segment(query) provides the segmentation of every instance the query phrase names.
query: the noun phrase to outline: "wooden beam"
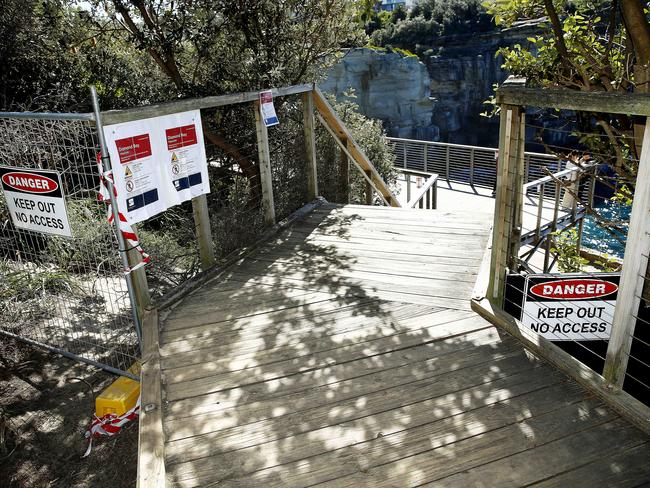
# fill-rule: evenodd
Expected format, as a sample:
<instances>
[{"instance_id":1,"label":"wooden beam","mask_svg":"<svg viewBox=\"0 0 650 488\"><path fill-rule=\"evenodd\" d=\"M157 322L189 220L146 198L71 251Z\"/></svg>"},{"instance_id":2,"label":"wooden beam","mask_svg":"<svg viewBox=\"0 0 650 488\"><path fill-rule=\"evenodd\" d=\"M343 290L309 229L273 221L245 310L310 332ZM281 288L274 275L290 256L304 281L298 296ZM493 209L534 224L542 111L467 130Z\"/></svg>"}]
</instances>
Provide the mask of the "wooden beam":
<instances>
[{"instance_id":1,"label":"wooden beam","mask_svg":"<svg viewBox=\"0 0 650 488\"><path fill-rule=\"evenodd\" d=\"M213 96L181 100L124 110L115 110L102 112L102 120L104 124L114 124L172 114L191 110L212 108L222 106L255 101L259 98L259 91L254 91L250 92L243 92L218 96ZM312 91L314 84L303 84L291 86L271 89L274 97L278 97L308 92Z\"/></svg>"},{"instance_id":2,"label":"wooden beam","mask_svg":"<svg viewBox=\"0 0 650 488\"><path fill-rule=\"evenodd\" d=\"M366 171L366 176L367 178L365 186L365 204L368 205L372 205L373 201L373 190L372 185L368 182L371 178L371 173L368 171Z\"/></svg>"},{"instance_id":3,"label":"wooden beam","mask_svg":"<svg viewBox=\"0 0 650 488\"><path fill-rule=\"evenodd\" d=\"M137 462L137 488L157 488L166 486L166 473L164 459L164 435L162 421L162 411L163 407L161 385L162 381L161 374L159 347L158 313L156 309L146 311L143 320L143 348L141 374L141 405L139 423L138 457Z\"/></svg>"},{"instance_id":4,"label":"wooden beam","mask_svg":"<svg viewBox=\"0 0 650 488\"><path fill-rule=\"evenodd\" d=\"M517 130L517 136L513 141L513 150L512 155L514 159L511 169L511 180L512 187L509 192L511 213L508 249L507 264L510 270L515 270L517 266L519 249L521 245L521 236L523 224L523 186L525 182L525 110L519 110L518 117L519 126Z\"/></svg>"},{"instance_id":5,"label":"wooden beam","mask_svg":"<svg viewBox=\"0 0 650 488\"><path fill-rule=\"evenodd\" d=\"M338 203L342 203L346 204L350 203L350 193L349 170L349 163L348 152L341 150L339 156L339 183L340 197ZM347 147L347 140L342 140L343 144Z\"/></svg>"},{"instance_id":6,"label":"wooden beam","mask_svg":"<svg viewBox=\"0 0 650 488\"><path fill-rule=\"evenodd\" d=\"M612 334L609 341L603 375L615 388L619 389L623 386L641 298L643 291L646 272L648 268L648 256L650 252L650 116L646 121L642 150L638 168L636 185L619 287L618 296L613 319Z\"/></svg>"},{"instance_id":7,"label":"wooden beam","mask_svg":"<svg viewBox=\"0 0 650 488\"><path fill-rule=\"evenodd\" d=\"M135 303L136 309L140 323L142 323L145 311L151 304L151 299L146 272L146 265L145 267L141 267L131 272L131 276L136 304ZM136 249L129 249L127 252L127 256L130 268L132 268L141 262L142 257ZM133 230L137 233L137 227L133 224Z\"/></svg>"},{"instance_id":8,"label":"wooden beam","mask_svg":"<svg viewBox=\"0 0 650 488\"><path fill-rule=\"evenodd\" d=\"M313 95L311 91L302 94L303 108L303 121L305 144L307 171L308 198L310 201L316 199L318 195L317 169L316 145Z\"/></svg>"},{"instance_id":9,"label":"wooden beam","mask_svg":"<svg viewBox=\"0 0 650 488\"><path fill-rule=\"evenodd\" d=\"M254 102L254 109L255 115L260 175L265 225L270 228L276 223L275 213L270 155L268 139L268 130L263 121L260 109L260 104L259 99Z\"/></svg>"},{"instance_id":10,"label":"wooden beam","mask_svg":"<svg viewBox=\"0 0 650 488\"><path fill-rule=\"evenodd\" d=\"M199 248L199 252L201 263L201 269L204 271L212 267L216 264L216 260L210 222L208 206L207 205L207 196L204 194L192 199L193 214L195 226L195 233Z\"/></svg>"},{"instance_id":11,"label":"wooden beam","mask_svg":"<svg viewBox=\"0 0 650 488\"><path fill-rule=\"evenodd\" d=\"M358 145L345 125L340 119L332 107L326 99L318 87L315 87L313 93L315 106L321 117L339 139L347 141L346 146L348 152L362 172L370 171L371 177L371 182L373 186L392 207L401 207L397 199L376 169Z\"/></svg>"},{"instance_id":12,"label":"wooden beam","mask_svg":"<svg viewBox=\"0 0 650 488\"><path fill-rule=\"evenodd\" d=\"M509 232L508 192L509 174L509 167L511 160L511 152L513 136L513 129L519 126L512 122L519 107L505 105L501 107L500 123L499 154L497 172L497 194L495 204L492 243L492 250L488 296L497 303L501 304L504 295L506 262L505 257L507 251Z\"/></svg>"},{"instance_id":13,"label":"wooden beam","mask_svg":"<svg viewBox=\"0 0 650 488\"><path fill-rule=\"evenodd\" d=\"M580 111L632 115L650 116L650 94L638 93L606 92L586 92L570 90L531 88L520 86L504 86L496 90L496 102L501 104Z\"/></svg>"}]
</instances>

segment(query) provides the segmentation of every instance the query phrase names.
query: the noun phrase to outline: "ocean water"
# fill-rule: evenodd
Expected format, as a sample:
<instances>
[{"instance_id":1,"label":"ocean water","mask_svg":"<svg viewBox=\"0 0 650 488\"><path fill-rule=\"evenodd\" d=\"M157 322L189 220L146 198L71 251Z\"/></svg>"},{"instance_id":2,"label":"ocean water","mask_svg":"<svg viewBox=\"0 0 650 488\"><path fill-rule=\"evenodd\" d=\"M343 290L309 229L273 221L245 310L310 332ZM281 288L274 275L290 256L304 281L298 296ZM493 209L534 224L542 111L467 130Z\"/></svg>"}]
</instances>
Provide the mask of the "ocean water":
<instances>
[{"instance_id":1,"label":"ocean water","mask_svg":"<svg viewBox=\"0 0 650 488\"><path fill-rule=\"evenodd\" d=\"M602 218L616 222L622 229L622 231L615 231L613 234L604 228L594 216L587 215L584 222L582 244L585 247L622 259L624 254L625 242L629 225L629 221L631 210L631 206L608 201L603 203L594 208Z\"/></svg>"}]
</instances>

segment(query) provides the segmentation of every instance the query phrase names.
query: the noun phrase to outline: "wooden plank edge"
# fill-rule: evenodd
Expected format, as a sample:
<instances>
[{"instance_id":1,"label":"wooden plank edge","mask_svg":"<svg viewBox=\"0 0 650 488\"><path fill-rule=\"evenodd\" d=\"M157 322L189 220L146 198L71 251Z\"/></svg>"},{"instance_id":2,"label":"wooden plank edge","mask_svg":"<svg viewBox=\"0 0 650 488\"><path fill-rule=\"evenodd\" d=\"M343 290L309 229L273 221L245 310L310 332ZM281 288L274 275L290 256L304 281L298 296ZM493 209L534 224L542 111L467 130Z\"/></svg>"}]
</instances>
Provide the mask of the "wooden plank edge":
<instances>
[{"instance_id":1,"label":"wooden plank edge","mask_svg":"<svg viewBox=\"0 0 650 488\"><path fill-rule=\"evenodd\" d=\"M172 307L189 294L197 289L209 281L216 278L222 274L235 264L239 262L255 250L285 229L308 215L316 209L328 203L324 197L319 197L297 210L284 219L273 226L266 231L254 242L250 245L241 249L234 251L228 255L221 266L216 266L208 270L204 271L189 279L160 298L154 301L152 307L162 310Z\"/></svg>"},{"instance_id":2,"label":"wooden plank edge","mask_svg":"<svg viewBox=\"0 0 650 488\"><path fill-rule=\"evenodd\" d=\"M143 488L166 487L166 473L164 457L164 435L162 417L162 381L159 348L159 326L157 309L145 311L143 319L143 351L141 371L141 406L139 420L137 473L137 488Z\"/></svg>"},{"instance_id":3,"label":"wooden plank edge","mask_svg":"<svg viewBox=\"0 0 650 488\"><path fill-rule=\"evenodd\" d=\"M490 302L487 298L477 299L472 298L471 303L471 308L484 318L521 341L526 348L547 361L604 401L609 406L626 419L650 435L650 408L624 391L615 389L599 374L548 340L536 334L524 326L521 322Z\"/></svg>"},{"instance_id":4,"label":"wooden plank edge","mask_svg":"<svg viewBox=\"0 0 650 488\"><path fill-rule=\"evenodd\" d=\"M153 117L167 115L190 110L211 108L254 101L259 99L259 93L264 90L257 91L242 92L217 96L212 96L179 100L122 110L113 110L102 112L102 118L105 125L128 122ZM314 91L314 83L303 84L271 89L273 96L278 97Z\"/></svg>"},{"instance_id":5,"label":"wooden plank edge","mask_svg":"<svg viewBox=\"0 0 650 488\"><path fill-rule=\"evenodd\" d=\"M614 113L628 115L650 116L650 94L621 92L587 92L564 89L547 89L508 85L499 87L496 92L496 98L497 104L546 108L603 113Z\"/></svg>"},{"instance_id":6,"label":"wooden plank edge","mask_svg":"<svg viewBox=\"0 0 650 488\"><path fill-rule=\"evenodd\" d=\"M588 390L596 395L625 418L650 435L650 408L624 391L615 389L599 374L548 340L538 335L527 328L519 321L491 302L487 297L490 269L492 238L490 237L480 266L471 301L471 309L487 320L521 341L525 347L546 360L566 374Z\"/></svg>"}]
</instances>

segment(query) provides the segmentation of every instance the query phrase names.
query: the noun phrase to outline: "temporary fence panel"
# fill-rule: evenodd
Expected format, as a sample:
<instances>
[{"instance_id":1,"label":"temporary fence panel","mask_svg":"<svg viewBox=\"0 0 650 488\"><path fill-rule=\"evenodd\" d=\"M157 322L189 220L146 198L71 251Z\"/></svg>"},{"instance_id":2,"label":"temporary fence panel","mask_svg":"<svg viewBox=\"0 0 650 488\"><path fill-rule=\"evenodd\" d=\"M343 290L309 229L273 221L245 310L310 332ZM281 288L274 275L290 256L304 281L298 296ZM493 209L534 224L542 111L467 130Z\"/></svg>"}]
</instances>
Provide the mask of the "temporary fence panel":
<instances>
[{"instance_id":1,"label":"temporary fence panel","mask_svg":"<svg viewBox=\"0 0 650 488\"><path fill-rule=\"evenodd\" d=\"M36 119L1 114L0 119L0 167L18 168L17 172L37 169L57 172L60 177L72 237L27 230L16 226L10 214L20 202L12 192L1 192L0 197L0 332L6 336L20 338L123 374L137 359L139 353L129 297L115 233L107 218L107 205L98 202L99 174L97 159L99 145L95 128L84 114L41 115Z\"/></svg>"}]
</instances>

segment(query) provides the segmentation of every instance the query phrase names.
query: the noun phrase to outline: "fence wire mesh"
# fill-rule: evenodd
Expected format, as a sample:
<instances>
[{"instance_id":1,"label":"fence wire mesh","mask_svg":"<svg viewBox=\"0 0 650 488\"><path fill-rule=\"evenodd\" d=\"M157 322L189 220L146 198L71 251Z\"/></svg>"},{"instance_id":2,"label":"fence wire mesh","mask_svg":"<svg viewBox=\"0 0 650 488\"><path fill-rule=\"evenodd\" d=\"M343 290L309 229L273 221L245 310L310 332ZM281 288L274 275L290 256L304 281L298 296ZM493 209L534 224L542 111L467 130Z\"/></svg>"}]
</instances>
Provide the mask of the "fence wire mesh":
<instances>
[{"instance_id":1,"label":"fence wire mesh","mask_svg":"<svg viewBox=\"0 0 650 488\"><path fill-rule=\"evenodd\" d=\"M19 349L9 336L22 338L69 353L84 359L124 372L134 363L138 355L138 345L131 313L131 307L114 232L106 219L106 205L97 202L99 177L96 159L98 148L95 131L88 121L0 118L0 166L54 170L60 172L73 238L49 235L15 228L2 191L0 195L0 334L4 333L0 354L6 359L17 355Z\"/></svg>"}]
</instances>

